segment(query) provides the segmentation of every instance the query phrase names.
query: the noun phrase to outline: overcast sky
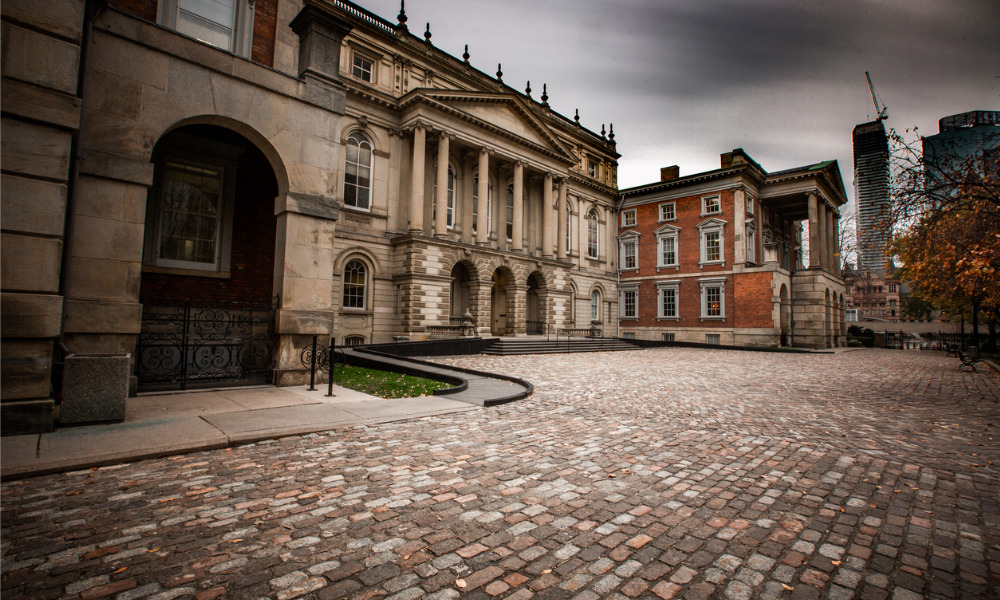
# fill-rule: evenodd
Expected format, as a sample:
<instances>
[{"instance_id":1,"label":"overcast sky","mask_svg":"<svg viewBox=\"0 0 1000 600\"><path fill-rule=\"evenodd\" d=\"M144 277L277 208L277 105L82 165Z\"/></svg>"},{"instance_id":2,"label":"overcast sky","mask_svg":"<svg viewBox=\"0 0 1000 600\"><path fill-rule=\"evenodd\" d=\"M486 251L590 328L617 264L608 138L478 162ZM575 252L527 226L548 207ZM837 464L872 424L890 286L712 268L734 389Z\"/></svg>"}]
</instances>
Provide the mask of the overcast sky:
<instances>
[{"instance_id":1,"label":"overcast sky","mask_svg":"<svg viewBox=\"0 0 1000 600\"><path fill-rule=\"evenodd\" d=\"M972 110L1000 110L1000 0L495 0L406 0L409 29L420 36L429 21L433 44L459 58L468 43L472 66L493 75L501 62L504 82L521 91L529 80L536 100L546 82L552 108L571 118L578 107L582 125L594 131L613 122L620 154L619 185L622 189L659 181L659 167L679 164L681 176L718 168L720 154L741 146L769 172L837 159L849 197L853 199L852 128L876 117L865 76L870 71L879 99L889 108L887 126L900 131L917 127L924 136L936 133L938 118ZM395 23L399 0L355 0L363 7Z\"/></svg>"}]
</instances>

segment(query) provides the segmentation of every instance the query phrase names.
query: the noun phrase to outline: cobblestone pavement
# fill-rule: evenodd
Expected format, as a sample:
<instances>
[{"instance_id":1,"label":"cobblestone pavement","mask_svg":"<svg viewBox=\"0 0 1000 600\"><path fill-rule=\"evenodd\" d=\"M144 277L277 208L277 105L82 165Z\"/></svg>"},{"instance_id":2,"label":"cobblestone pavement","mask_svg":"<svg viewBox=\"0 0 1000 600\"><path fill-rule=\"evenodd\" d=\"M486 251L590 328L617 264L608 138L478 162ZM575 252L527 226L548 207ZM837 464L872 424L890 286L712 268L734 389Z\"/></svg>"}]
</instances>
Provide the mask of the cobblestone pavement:
<instances>
[{"instance_id":1,"label":"cobblestone pavement","mask_svg":"<svg viewBox=\"0 0 1000 600\"><path fill-rule=\"evenodd\" d=\"M527 400L480 411L289 438L233 448L4 483L2 487L2 593L7 598L268 598L280 600L295 598L646 598L983 598L1000 596L1000 377L988 369L963 374L945 354L874 350L808 355L659 348L635 352L511 357L460 357L441 361L520 376L536 384L536 393Z\"/></svg>"}]
</instances>

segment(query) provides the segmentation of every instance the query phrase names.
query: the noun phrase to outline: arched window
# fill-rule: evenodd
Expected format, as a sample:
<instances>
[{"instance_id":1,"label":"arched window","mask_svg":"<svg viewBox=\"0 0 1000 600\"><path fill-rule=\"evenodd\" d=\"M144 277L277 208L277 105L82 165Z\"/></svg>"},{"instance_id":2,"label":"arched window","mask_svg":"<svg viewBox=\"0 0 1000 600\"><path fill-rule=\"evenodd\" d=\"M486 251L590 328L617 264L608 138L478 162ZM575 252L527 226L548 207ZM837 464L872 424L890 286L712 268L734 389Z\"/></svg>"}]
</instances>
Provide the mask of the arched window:
<instances>
[{"instance_id":1,"label":"arched window","mask_svg":"<svg viewBox=\"0 0 1000 600\"><path fill-rule=\"evenodd\" d=\"M598 217L595 210L591 209L588 213L588 257L597 259L599 255L598 236Z\"/></svg>"},{"instance_id":2,"label":"arched window","mask_svg":"<svg viewBox=\"0 0 1000 600\"><path fill-rule=\"evenodd\" d=\"M372 147L370 142L361 133L355 133L348 137L345 167L345 178L344 201L345 205L369 211L371 204L371 185Z\"/></svg>"},{"instance_id":3,"label":"arched window","mask_svg":"<svg viewBox=\"0 0 1000 600\"><path fill-rule=\"evenodd\" d=\"M453 169L449 166L448 173L448 188L446 208L446 225L448 229L453 229L455 220L454 221L455 205L454 199L455 181L455 177ZM436 219L436 200L432 212L432 218ZM437 193L437 184L435 180L434 189L434 194L435 200ZM435 169L436 172L436 164Z\"/></svg>"},{"instance_id":4,"label":"arched window","mask_svg":"<svg viewBox=\"0 0 1000 600\"><path fill-rule=\"evenodd\" d=\"M598 291L594 290L591 295L591 320L594 321L598 320L600 313L600 295Z\"/></svg>"},{"instance_id":5,"label":"arched window","mask_svg":"<svg viewBox=\"0 0 1000 600\"><path fill-rule=\"evenodd\" d=\"M344 308L364 309L366 306L366 294L367 272L365 264L359 260L355 259L348 262L344 270L344 281L343 304Z\"/></svg>"},{"instance_id":6,"label":"arched window","mask_svg":"<svg viewBox=\"0 0 1000 600\"><path fill-rule=\"evenodd\" d=\"M566 235L565 242L567 255L572 253L572 209L568 201L566 203L565 209L566 211Z\"/></svg>"},{"instance_id":7,"label":"arched window","mask_svg":"<svg viewBox=\"0 0 1000 600\"><path fill-rule=\"evenodd\" d=\"M507 188L506 205L506 238L508 242L513 241L513 224L514 202L513 186L509 185Z\"/></svg>"},{"instance_id":8,"label":"arched window","mask_svg":"<svg viewBox=\"0 0 1000 600\"><path fill-rule=\"evenodd\" d=\"M365 340L364 336L356 335L352 335L348 336L345 336L343 346L358 346L364 344Z\"/></svg>"}]
</instances>

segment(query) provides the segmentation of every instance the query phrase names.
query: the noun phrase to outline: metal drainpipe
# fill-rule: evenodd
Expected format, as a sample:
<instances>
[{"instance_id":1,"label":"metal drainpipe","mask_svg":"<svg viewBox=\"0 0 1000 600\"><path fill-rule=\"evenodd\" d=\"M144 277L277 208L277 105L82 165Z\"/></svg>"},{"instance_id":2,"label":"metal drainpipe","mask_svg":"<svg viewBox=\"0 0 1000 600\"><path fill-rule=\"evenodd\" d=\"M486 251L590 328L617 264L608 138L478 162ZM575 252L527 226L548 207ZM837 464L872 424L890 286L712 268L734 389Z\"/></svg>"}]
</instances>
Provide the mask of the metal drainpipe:
<instances>
[{"instance_id":1,"label":"metal drainpipe","mask_svg":"<svg viewBox=\"0 0 1000 600\"><path fill-rule=\"evenodd\" d=\"M62 258L58 292L63 299L63 314L60 323L60 331L56 345L65 356L71 353L65 343L65 310L67 295L67 284L71 261L75 214L75 207L78 189L80 169L80 130L82 126L85 104L84 94L90 57L90 45L93 33L93 22L107 6L107 0L86 0L85 6L78 77L77 96L80 100L80 125L71 133L70 170L67 185L67 197L64 218Z\"/></svg>"}]
</instances>

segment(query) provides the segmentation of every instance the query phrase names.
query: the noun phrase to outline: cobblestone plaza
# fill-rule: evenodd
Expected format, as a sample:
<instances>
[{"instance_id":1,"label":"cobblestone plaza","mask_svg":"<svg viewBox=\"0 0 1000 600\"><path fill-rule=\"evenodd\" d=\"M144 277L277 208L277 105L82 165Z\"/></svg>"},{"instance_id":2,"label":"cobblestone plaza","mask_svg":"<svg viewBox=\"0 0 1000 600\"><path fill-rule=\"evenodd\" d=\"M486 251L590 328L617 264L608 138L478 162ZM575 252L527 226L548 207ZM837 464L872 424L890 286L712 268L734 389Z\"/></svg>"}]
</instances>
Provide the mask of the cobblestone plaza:
<instances>
[{"instance_id":1,"label":"cobblestone plaza","mask_svg":"<svg viewBox=\"0 0 1000 600\"><path fill-rule=\"evenodd\" d=\"M2 591L5 598L272 598L580 598L983 598L1000 596L1000 403L1000 377L984 365L975 373L958 371L958 360L939 353L868 350L797 354L671 348L628 352L505 357L459 356L440 361L522 377L536 386L527 400L483 410L333 431L243 446L3 483Z\"/></svg>"}]
</instances>

